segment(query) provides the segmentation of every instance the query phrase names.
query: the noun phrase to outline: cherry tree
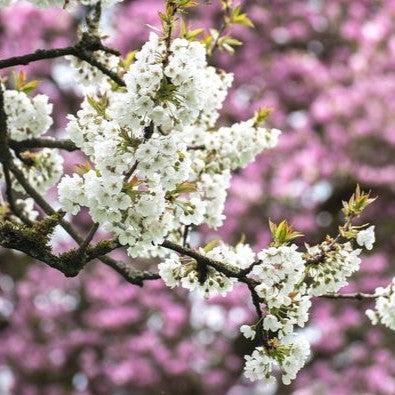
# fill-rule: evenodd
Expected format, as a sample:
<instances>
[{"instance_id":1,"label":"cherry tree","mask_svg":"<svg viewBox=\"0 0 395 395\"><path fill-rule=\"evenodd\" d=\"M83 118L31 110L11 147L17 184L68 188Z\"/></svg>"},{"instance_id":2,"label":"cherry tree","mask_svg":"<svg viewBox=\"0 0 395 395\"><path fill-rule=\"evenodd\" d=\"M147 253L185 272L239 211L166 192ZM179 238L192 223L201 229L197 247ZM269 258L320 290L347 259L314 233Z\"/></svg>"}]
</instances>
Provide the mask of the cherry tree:
<instances>
[{"instance_id":1,"label":"cherry tree","mask_svg":"<svg viewBox=\"0 0 395 395\"><path fill-rule=\"evenodd\" d=\"M221 226L225 218L223 212L232 173L254 161L257 155L276 146L281 131L264 127L271 110L260 108L253 118L228 126L216 125L222 106L234 76L214 67L210 60L215 51L234 52L241 43L229 33L228 28L237 25L254 28L249 16L229 0L222 0L223 24L205 33L200 29L189 30L182 16L197 4L191 0L167 0L161 13L162 29L152 31L147 42L138 50L132 48L126 57L104 44L100 24L102 9L113 6L111 1L83 1L65 2L32 1L38 7L63 6L67 9L82 6L87 7L87 16L79 31L79 39L74 45L46 50L0 60L1 69L64 56L76 70L77 83L84 87L84 99L78 112L67 117L67 140L45 137L52 124L52 106L47 96L34 93L38 83L22 73L2 81L0 92L0 145L1 179L4 185L1 210L0 246L20 251L51 266L69 277L75 277L94 259L113 269L132 285L143 287L145 282L162 281L171 288L182 287L209 299L217 295L226 296L238 282L246 286L256 311L256 322L240 326L241 333L254 344L255 350L244 358L246 378L272 383L276 369L281 371L283 384L289 384L309 358L309 343L297 330L308 322L310 308L315 298L348 299L375 299L375 309L365 312L373 323L395 328L394 283L371 294L362 293L344 294L338 292L359 269L361 249L371 250L375 241L374 226L355 222L375 199L358 187L342 208L343 222L337 233L314 245L295 243L303 236L284 220L278 223L269 222L272 242L257 253L244 241L232 246L216 239L204 245L192 243L190 229L204 224L215 230ZM51 240L56 227L62 227L77 245L61 254L52 251ZM80 151L86 159L70 174L64 174L61 151ZM81 213L82 209L88 212L92 223L87 235L80 235L68 219ZM155 258L159 263L155 272L135 270L130 261L135 258ZM47 191L57 184L59 210L47 200ZM130 259L118 260L109 254L116 250L125 250ZM108 237L93 242L98 232Z\"/></svg>"}]
</instances>

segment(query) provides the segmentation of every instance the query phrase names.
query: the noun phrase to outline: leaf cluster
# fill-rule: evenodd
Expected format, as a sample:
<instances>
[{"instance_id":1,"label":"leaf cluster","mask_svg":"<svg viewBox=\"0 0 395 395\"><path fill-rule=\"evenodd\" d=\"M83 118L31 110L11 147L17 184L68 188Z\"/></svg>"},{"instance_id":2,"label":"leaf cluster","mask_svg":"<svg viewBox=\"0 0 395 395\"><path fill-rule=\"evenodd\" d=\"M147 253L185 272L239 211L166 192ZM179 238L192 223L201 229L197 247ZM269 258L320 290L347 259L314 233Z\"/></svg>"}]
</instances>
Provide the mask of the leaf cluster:
<instances>
[{"instance_id":1,"label":"leaf cluster","mask_svg":"<svg viewBox=\"0 0 395 395\"><path fill-rule=\"evenodd\" d=\"M299 232L294 230L292 226L288 224L287 220L284 220L278 224L276 224L269 220L269 225L272 237L273 242L272 243L273 246L277 247L282 245L286 245L290 242L298 238L303 236L303 234Z\"/></svg>"}]
</instances>

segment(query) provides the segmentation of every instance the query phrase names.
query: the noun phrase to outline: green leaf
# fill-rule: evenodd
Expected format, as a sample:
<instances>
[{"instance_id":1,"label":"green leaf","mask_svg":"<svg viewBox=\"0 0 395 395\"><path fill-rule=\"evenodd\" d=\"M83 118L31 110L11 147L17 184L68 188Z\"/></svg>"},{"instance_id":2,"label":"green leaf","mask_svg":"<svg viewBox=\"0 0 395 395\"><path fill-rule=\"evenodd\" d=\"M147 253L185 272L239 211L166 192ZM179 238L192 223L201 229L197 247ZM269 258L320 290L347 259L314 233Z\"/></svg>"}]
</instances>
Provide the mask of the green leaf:
<instances>
[{"instance_id":1,"label":"green leaf","mask_svg":"<svg viewBox=\"0 0 395 395\"><path fill-rule=\"evenodd\" d=\"M136 149L137 149L140 144L141 144L141 140L133 137L129 135L128 130L125 128L120 128L119 132L119 136L122 138L121 148L126 151L126 149L130 147Z\"/></svg>"},{"instance_id":2,"label":"green leaf","mask_svg":"<svg viewBox=\"0 0 395 395\"><path fill-rule=\"evenodd\" d=\"M358 216L366 209L366 207L375 201L377 197L372 198L370 195L370 192L365 192L361 190L359 185L357 185L355 192L351 197L348 202L343 201L343 207L342 211L346 218Z\"/></svg>"},{"instance_id":3,"label":"green leaf","mask_svg":"<svg viewBox=\"0 0 395 395\"><path fill-rule=\"evenodd\" d=\"M27 94L31 92L37 88L39 86L40 82L37 80L33 80L23 85L19 90L20 90Z\"/></svg>"},{"instance_id":4,"label":"green leaf","mask_svg":"<svg viewBox=\"0 0 395 395\"><path fill-rule=\"evenodd\" d=\"M204 252L208 253L209 252L221 244L221 240L219 239L214 239L206 244L203 248Z\"/></svg>"},{"instance_id":5,"label":"green leaf","mask_svg":"<svg viewBox=\"0 0 395 395\"><path fill-rule=\"evenodd\" d=\"M292 226L288 224L287 220L284 220L278 224L276 224L269 220L269 225L272 236L273 241L272 245L277 246L285 245L295 239L303 236L303 234L294 230Z\"/></svg>"},{"instance_id":6,"label":"green leaf","mask_svg":"<svg viewBox=\"0 0 395 395\"><path fill-rule=\"evenodd\" d=\"M91 165L87 160L86 162L81 164L77 164L75 167L75 172L80 175L83 175L87 173L92 169Z\"/></svg>"},{"instance_id":7,"label":"green leaf","mask_svg":"<svg viewBox=\"0 0 395 395\"><path fill-rule=\"evenodd\" d=\"M234 47L241 46L242 44L242 42L230 36L222 36L218 41L218 47L221 49L226 51L231 54L234 54L235 50L234 51Z\"/></svg>"},{"instance_id":8,"label":"green leaf","mask_svg":"<svg viewBox=\"0 0 395 395\"><path fill-rule=\"evenodd\" d=\"M229 16L225 18L225 22L229 24L236 24L241 25L252 28L254 27L254 25L250 18L248 17L246 13L242 13L241 8L240 6L236 6L231 12Z\"/></svg>"},{"instance_id":9,"label":"green leaf","mask_svg":"<svg viewBox=\"0 0 395 395\"><path fill-rule=\"evenodd\" d=\"M106 116L106 111L109 103L108 102L108 97L105 95L101 96L100 98L96 99L94 97L87 95L87 100L90 106L96 111L98 115L102 116L104 119Z\"/></svg>"},{"instance_id":10,"label":"green leaf","mask_svg":"<svg viewBox=\"0 0 395 395\"><path fill-rule=\"evenodd\" d=\"M187 181L177 185L175 189L170 193L173 195L177 195L185 193L193 193L197 191L197 188L195 184L191 182L187 182Z\"/></svg>"},{"instance_id":11,"label":"green leaf","mask_svg":"<svg viewBox=\"0 0 395 395\"><path fill-rule=\"evenodd\" d=\"M183 20L182 19L180 26L180 37L183 38L187 39L189 41L196 41L200 35L204 32L204 29L200 28L199 28L192 30L188 30L188 28L186 22Z\"/></svg>"},{"instance_id":12,"label":"green leaf","mask_svg":"<svg viewBox=\"0 0 395 395\"><path fill-rule=\"evenodd\" d=\"M213 41L213 37L210 35L206 35L201 42L205 47L208 54L209 55L211 55L211 49Z\"/></svg>"},{"instance_id":13,"label":"green leaf","mask_svg":"<svg viewBox=\"0 0 395 395\"><path fill-rule=\"evenodd\" d=\"M137 51L136 50L132 50L126 54L125 58L121 60L121 67L126 70L129 69L130 65L134 62Z\"/></svg>"},{"instance_id":14,"label":"green leaf","mask_svg":"<svg viewBox=\"0 0 395 395\"><path fill-rule=\"evenodd\" d=\"M198 4L199 3L195 0L173 0L173 1L177 7L178 8L182 8L180 9L187 8L196 7Z\"/></svg>"},{"instance_id":15,"label":"green leaf","mask_svg":"<svg viewBox=\"0 0 395 395\"><path fill-rule=\"evenodd\" d=\"M31 92L36 89L39 85L41 81L35 80L27 81L27 76L25 72L23 71L18 72L20 73L16 73L14 74L15 84L15 89L21 92L23 92L27 94Z\"/></svg>"},{"instance_id":16,"label":"green leaf","mask_svg":"<svg viewBox=\"0 0 395 395\"><path fill-rule=\"evenodd\" d=\"M257 127L262 126L271 114L273 110L271 108L267 107L263 107L263 108L257 110L255 114L255 120L254 125Z\"/></svg>"}]
</instances>

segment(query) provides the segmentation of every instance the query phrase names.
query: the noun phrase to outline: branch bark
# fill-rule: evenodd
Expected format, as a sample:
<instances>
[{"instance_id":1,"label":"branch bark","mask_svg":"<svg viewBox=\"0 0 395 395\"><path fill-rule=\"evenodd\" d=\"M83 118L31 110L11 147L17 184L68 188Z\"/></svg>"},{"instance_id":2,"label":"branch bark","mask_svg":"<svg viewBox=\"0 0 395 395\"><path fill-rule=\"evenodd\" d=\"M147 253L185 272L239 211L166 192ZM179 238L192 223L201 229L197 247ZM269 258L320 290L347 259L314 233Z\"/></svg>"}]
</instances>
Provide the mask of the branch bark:
<instances>
[{"instance_id":1,"label":"branch bark","mask_svg":"<svg viewBox=\"0 0 395 395\"><path fill-rule=\"evenodd\" d=\"M35 148L55 148L64 150L72 152L73 151L78 150L78 148L71 140L67 139L58 139L56 140L48 138L33 138L19 141L11 140L9 142L10 147L15 151L21 152L22 151Z\"/></svg>"},{"instance_id":2,"label":"branch bark","mask_svg":"<svg viewBox=\"0 0 395 395\"><path fill-rule=\"evenodd\" d=\"M0 60L0 69L21 65L27 65L32 62L53 59L66 56L74 56L88 63L92 66L95 67L110 78L120 86L125 86L124 81L115 73L110 70L104 65L95 59L91 54L99 50L114 53L102 44L99 38L88 36L90 35L83 35L81 40L73 46L51 49L39 49L32 53L20 56L13 57L6 59Z\"/></svg>"},{"instance_id":3,"label":"branch bark","mask_svg":"<svg viewBox=\"0 0 395 395\"><path fill-rule=\"evenodd\" d=\"M210 266L229 277L233 277L238 278L240 277L240 271L236 269L231 268L227 265L222 262L216 261L209 258L189 248L181 246L175 243L165 240L161 246L179 253L179 254L188 256L194 259L199 263L206 265L206 266Z\"/></svg>"},{"instance_id":4,"label":"branch bark","mask_svg":"<svg viewBox=\"0 0 395 395\"><path fill-rule=\"evenodd\" d=\"M341 294L330 294L319 296L323 298L334 299L354 299L359 301L375 299L379 297L379 295L375 294L364 293L360 292L355 292L357 293Z\"/></svg>"}]
</instances>

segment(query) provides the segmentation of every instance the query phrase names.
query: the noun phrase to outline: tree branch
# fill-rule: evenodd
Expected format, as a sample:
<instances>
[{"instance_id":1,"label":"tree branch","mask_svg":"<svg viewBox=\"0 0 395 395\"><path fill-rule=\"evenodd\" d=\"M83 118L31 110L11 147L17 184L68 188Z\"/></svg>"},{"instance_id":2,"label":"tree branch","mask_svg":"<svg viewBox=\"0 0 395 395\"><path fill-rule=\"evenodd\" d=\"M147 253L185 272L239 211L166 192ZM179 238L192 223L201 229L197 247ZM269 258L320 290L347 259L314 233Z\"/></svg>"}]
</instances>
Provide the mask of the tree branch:
<instances>
[{"instance_id":1,"label":"tree branch","mask_svg":"<svg viewBox=\"0 0 395 395\"><path fill-rule=\"evenodd\" d=\"M157 280L162 278L158 275L160 274L153 273L146 271L140 271L130 268L127 264L110 259L106 256L102 258L102 262L109 266L119 273L125 280L134 285L143 286L145 280Z\"/></svg>"},{"instance_id":2,"label":"tree branch","mask_svg":"<svg viewBox=\"0 0 395 395\"><path fill-rule=\"evenodd\" d=\"M217 31L217 36L210 47L208 52L210 56L211 56L218 47L219 46L219 42L222 36L225 32L229 25L227 21L227 16L228 18L231 11L231 9L228 3L225 3L225 6L223 12L223 20L221 25Z\"/></svg>"},{"instance_id":3,"label":"tree branch","mask_svg":"<svg viewBox=\"0 0 395 395\"><path fill-rule=\"evenodd\" d=\"M75 241L86 250L86 257L82 260L79 253L80 250L72 250L58 257L52 253L47 244L47 239L42 239L42 244L38 243L38 239L41 235L40 228L35 228L36 224L30 227L26 226L22 227L8 221L0 224L0 245L6 248L16 249L61 271L67 276L73 276L77 275L87 262L97 258L107 265L112 267L123 275L130 282L134 284L141 285L145 279L156 279L157 275L145 272L134 271L122 269L116 261L111 258L104 255L119 247L119 243L114 243L110 241L100 242L95 247L90 247L89 244L91 238L96 229L92 230L85 241L81 237L68 222L63 219L62 213L57 213L26 179L22 171L13 163L11 154L9 150L9 141L7 131L7 117L4 108L4 97L2 89L0 85L0 163L11 173L24 189L28 195L32 197L45 213L50 216L49 220L53 221L56 216L56 223L51 222L54 228L59 223Z\"/></svg>"},{"instance_id":4,"label":"tree branch","mask_svg":"<svg viewBox=\"0 0 395 395\"><path fill-rule=\"evenodd\" d=\"M216 261L209 258L189 248L181 246L177 244L167 240L162 243L161 246L179 253L179 254L188 256L194 259L199 263L210 266L229 277L239 278L239 271L230 267L222 262Z\"/></svg>"},{"instance_id":5,"label":"tree branch","mask_svg":"<svg viewBox=\"0 0 395 395\"><path fill-rule=\"evenodd\" d=\"M8 148L8 140L9 140L7 132L7 116L5 112L4 100L4 96L3 89L0 83L0 163L7 166L12 158L11 154Z\"/></svg>"},{"instance_id":6,"label":"tree branch","mask_svg":"<svg viewBox=\"0 0 395 395\"><path fill-rule=\"evenodd\" d=\"M333 299L354 299L359 301L375 299L381 296L377 294L373 294L358 292L355 293L343 294L331 294L321 295L320 297L324 298Z\"/></svg>"},{"instance_id":7,"label":"tree branch","mask_svg":"<svg viewBox=\"0 0 395 395\"><path fill-rule=\"evenodd\" d=\"M100 224L96 223L94 224L93 224L84 240L80 244L78 251L78 254L82 257L84 257L86 254L87 247L89 246L93 238L99 227L99 225Z\"/></svg>"},{"instance_id":8,"label":"tree branch","mask_svg":"<svg viewBox=\"0 0 395 395\"><path fill-rule=\"evenodd\" d=\"M32 138L28 139L19 141L11 140L9 142L10 148L16 151L22 151L34 148L55 148L64 150L72 152L79 149L71 140L67 139L62 139L56 140L48 138Z\"/></svg>"},{"instance_id":9,"label":"tree branch","mask_svg":"<svg viewBox=\"0 0 395 395\"><path fill-rule=\"evenodd\" d=\"M47 244L46 240L42 239L43 236L34 231L32 227L14 224L9 221L0 222L0 244L2 247L20 251L33 258L43 262L53 268L59 270L67 276L72 276L72 272L70 267L65 267L61 259L57 256L53 254Z\"/></svg>"},{"instance_id":10,"label":"tree branch","mask_svg":"<svg viewBox=\"0 0 395 395\"><path fill-rule=\"evenodd\" d=\"M51 49L40 49L32 53L20 56L13 57L6 59L0 60L0 69L21 65L27 65L32 62L57 58L67 56L74 56L88 63L92 66L95 67L110 78L120 86L125 86L124 81L115 73L110 70L104 65L95 59L92 55L93 52L101 50L109 53L109 49L102 44L99 38L89 36L88 34L84 34L79 42L73 46Z\"/></svg>"},{"instance_id":11,"label":"tree branch","mask_svg":"<svg viewBox=\"0 0 395 395\"><path fill-rule=\"evenodd\" d=\"M41 49L37 50L33 53L28 54L20 56L13 57L6 59L0 60L0 69L21 65L28 65L29 63L41 60L57 58L70 55L74 55L75 51L75 46L70 46L68 47L52 49Z\"/></svg>"},{"instance_id":12,"label":"tree branch","mask_svg":"<svg viewBox=\"0 0 395 395\"><path fill-rule=\"evenodd\" d=\"M14 192L12 187L12 183L9 170L7 166L3 163L3 171L5 180L6 188L6 194L8 203L12 213L18 217L24 223L28 225L32 224L30 220L23 214L23 210L20 209L17 204L15 199Z\"/></svg>"},{"instance_id":13,"label":"tree branch","mask_svg":"<svg viewBox=\"0 0 395 395\"><path fill-rule=\"evenodd\" d=\"M86 50L82 48L77 48L76 46L74 53L72 54L81 60L82 60L90 64L90 65L95 67L110 78L111 79L120 86L126 86L125 82L115 73L110 70L104 65L98 61Z\"/></svg>"},{"instance_id":14,"label":"tree branch","mask_svg":"<svg viewBox=\"0 0 395 395\"><path fill-rule=\"evenodd\" d=\"M189 247L188 239L190 230L191 229L191 225L186 225L184 226L183 237L182 245L185 249L185 247Z\"/></svg>"}]
</instances>

